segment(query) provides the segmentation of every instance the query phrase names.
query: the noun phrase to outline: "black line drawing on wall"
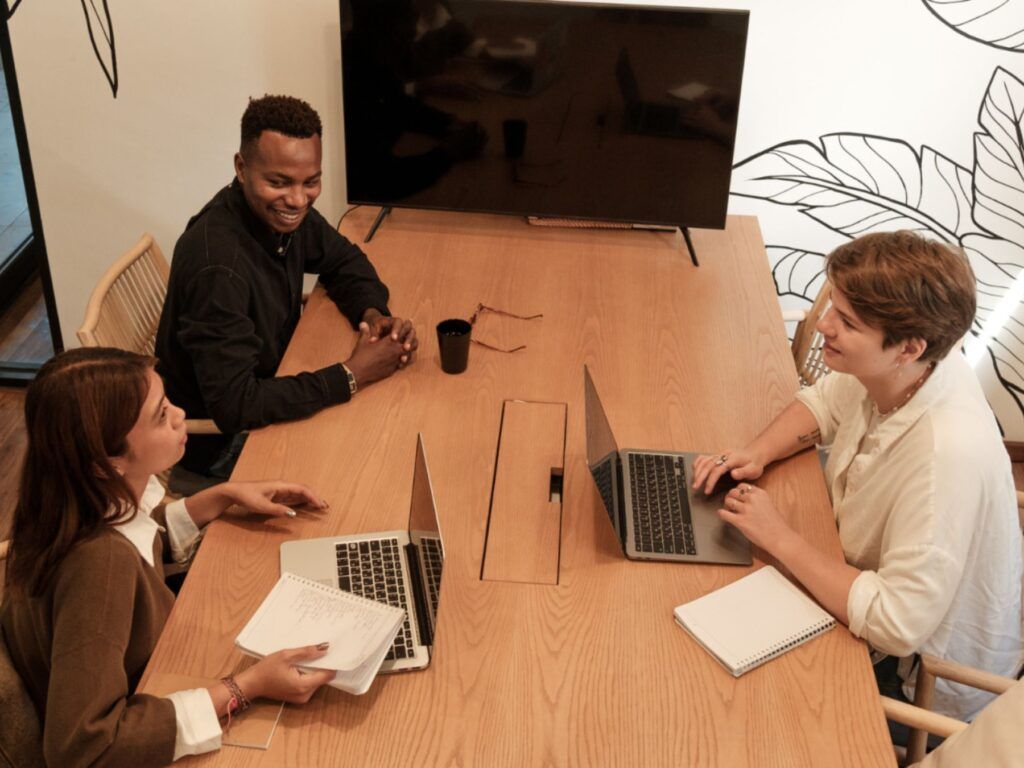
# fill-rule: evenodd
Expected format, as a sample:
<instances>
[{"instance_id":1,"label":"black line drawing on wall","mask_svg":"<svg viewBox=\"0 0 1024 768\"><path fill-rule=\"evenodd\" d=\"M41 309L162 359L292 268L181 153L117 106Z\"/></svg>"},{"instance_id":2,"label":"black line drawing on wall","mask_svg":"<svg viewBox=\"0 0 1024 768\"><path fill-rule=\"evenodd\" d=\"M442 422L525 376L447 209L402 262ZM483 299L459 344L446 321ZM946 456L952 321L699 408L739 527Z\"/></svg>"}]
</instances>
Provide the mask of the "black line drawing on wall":
<instances>
[{"instance_id":1,"label":"black line drawing on wall","mask_svg":"<svg viewBox=\"0 0 1024 768\"><path fill-rule=\"evenodd\" d=\"M1024 52L1024 0L922 0L929 11L945 24L960 34L990 46L1013 51Z\"/></svg>"},{"instance_id":2,"label":"black line drawing on wall","mask_svg":"<svg viewBox=\"0 0 1024 768\"><path fill-rule=\"evenodd\" d=\"M80 0L85 19L88 36L96 58L111 89L113 97L116 98L119 83L116 48L112 20L107 0ZM9 7L5 1L3 8L5 13L3 22L7 24L23 0L15 0ZM97 8L97 1L103 10ZM101 38L97 43L97 36Z\"/></svg>"},{"instance_id":3,"label":"black line drawing on wall","mask_svg":"<svg viewBox=\"0 0 1024 768\"><path fill-rule=\"evenodd\" d=\"M4 21L9 20L14 13L17 9L20 4L21 4L22 0L15 0L8 8L7 3L4 3L4 7L5 13Z\"/></svg>"},{"instance_id":4,"label":"black line drawing on wall","mask_svg":"<svg viewBox=\"0 0 1024 768\"><path fill-rule=\"evenodd\" d=\"M111 88L113 97L116 98L118 89L118 81L117 58L113 26L107 0L99 0L102 6L103 12L102 17L96 6L96 0L81 0L82 9L85 16L87 28L91 44L96 57ZM105 47L97 44L97 38L94 28L93 16L95 19L95 24L102 36ZM109 66L104 57L104 52L109 58ZM93 13L90 17L90 8Z\"/></svg>"},{"instance_id":5,"label":"black line drawing on wall","mask_svg":"<svg viewBox=\"0 0 1024 768\"><path fill-rule=\"evenodd\" d=\"M772 266L772 277L779 297L792 297L800 309L808 310L819 292L825 280L825 254L783 246L766 246L769 262Z\"/></svg>"},{"instance_id":6,"label":"black line drawing on wall","mask_svg":"<svg viewBox=\"0 0 1024 768\"><path fill-rule=\"evenodd\" d=\"M845 239L869 232L908 229L960 245L968 255L978 281L978 311L966 349L969 359L987 355L994 375L1008 397L995 397L987 392L1003 428L1016 439L1024 438L1024 259L1024 83L1002 67L994 70L977 116L981 130L974 134L974 163L969 171L925 144L919 152L901 139L858 133L839 133L822 136L819 143L800 140L781 143L735 164L731 194L791 206ZM812 302L821 283L819 254L783 246L768 247L779 295L799 295Z\"/></svg>"}]
</instances>

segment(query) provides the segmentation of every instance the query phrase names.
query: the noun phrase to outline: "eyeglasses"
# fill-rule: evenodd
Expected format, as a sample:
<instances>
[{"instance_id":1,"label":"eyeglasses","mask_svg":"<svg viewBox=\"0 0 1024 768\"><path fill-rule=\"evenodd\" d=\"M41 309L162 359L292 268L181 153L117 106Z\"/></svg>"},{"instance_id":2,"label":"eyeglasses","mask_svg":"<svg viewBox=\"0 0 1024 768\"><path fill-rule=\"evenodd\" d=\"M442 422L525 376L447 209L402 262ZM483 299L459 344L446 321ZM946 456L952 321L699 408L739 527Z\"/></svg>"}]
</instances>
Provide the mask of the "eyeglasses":
<instances>
[{"instance_id":1,"label":"eyeglasses","mask_svg":"<svg viewBox=\"0 0 1024 768\"><path fill-rule=\"evenodd\" d=\"M486 312L490 312L512 318L524 320L533 320L543 317L543 314L537 314L526 316L509 312L488 306L479 302L476 309L469 319L470 326L474 326L480 315ZM511 349L505 349L488 344L475 338L471 338L471 342L491 350L506 353L513 353L525 349L527 345L520 345Z\"/></svg>"}]
</instances>

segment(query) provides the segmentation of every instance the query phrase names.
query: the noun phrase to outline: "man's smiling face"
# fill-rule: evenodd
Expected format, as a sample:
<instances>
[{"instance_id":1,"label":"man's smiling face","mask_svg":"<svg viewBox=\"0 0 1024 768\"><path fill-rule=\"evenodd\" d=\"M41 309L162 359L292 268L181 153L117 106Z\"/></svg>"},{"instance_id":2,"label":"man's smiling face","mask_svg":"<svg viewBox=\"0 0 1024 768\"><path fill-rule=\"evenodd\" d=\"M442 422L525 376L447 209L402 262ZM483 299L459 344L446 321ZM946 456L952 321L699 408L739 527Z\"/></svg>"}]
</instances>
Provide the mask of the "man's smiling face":
<instances>
[{"instance_id":1,"label":"man's smiling face","mask_svg":"<svg viewBox=\"0 0 1024 768\"><path fill-rule=\"evenodd\" d=\"M306 138L297 138L266 129L246 151L235 155L235 171L250 208L272 231L283 234L295 231L305 218L321 191L321 165L322 149L320 136L316 135Z\"/></svg>"}]
</instances>

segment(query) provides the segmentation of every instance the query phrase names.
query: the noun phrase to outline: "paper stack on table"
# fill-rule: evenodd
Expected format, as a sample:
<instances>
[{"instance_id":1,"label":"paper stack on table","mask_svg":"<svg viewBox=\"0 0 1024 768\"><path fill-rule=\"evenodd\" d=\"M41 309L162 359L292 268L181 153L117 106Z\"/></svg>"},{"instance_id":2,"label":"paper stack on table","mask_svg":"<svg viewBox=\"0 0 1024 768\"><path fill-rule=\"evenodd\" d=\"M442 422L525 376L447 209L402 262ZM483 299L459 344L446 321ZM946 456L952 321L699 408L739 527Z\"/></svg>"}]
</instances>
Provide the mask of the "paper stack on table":
<instances>
[{"instance_id":1,"label":"paper stack on table","mask_svg":"<svg viewBox=\"0 0 1024 768\"><path fill-rule=\"evenodd\" d=\"M236 645L247 654L263 657L280 650L330 642L330 648L324 656L302 665L312 668L333 670L338 673L330 685L353 694L361 694L368 690L405 618L405 611L285 572L236 639Z\"/></svg>"}]
</instances>

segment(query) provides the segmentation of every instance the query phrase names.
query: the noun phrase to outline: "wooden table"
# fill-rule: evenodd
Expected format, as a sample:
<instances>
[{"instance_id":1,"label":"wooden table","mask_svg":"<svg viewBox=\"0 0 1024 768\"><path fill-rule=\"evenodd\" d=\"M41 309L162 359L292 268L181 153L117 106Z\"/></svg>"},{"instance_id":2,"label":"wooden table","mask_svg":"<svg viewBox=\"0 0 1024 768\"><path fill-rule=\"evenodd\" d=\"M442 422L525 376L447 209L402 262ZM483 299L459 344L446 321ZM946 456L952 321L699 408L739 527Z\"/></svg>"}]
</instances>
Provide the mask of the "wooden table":
<instances>
[{"instance_id":1,"label":"wooden table","mask_svg":"<svg viewBox=\"0 0 1024 768\"><path fill-rule=\"evenodd\" d=\"M417 431L423 435L448 554L433 663L426 671L381 677L362 698L325 688L306 707L287 706L269 752L228 748L194 762L233 766L468 765L876 766L894 763L865 645L841 627L735 680L673 622L672 608L749 573L747 568L628 562L622 557L585 463L582 366L590 366L620 446L709 451L744 443L791 400L797 382L756 219L731 216L726 231L693 231L702 267L691 266L678 233L533 228L511 217L396 210L366 249L392 293L391 310L415 321L422 345L413 366L359 392L353 401L303 421L266 428L252 434L235 473L236 479L286 478L310 484L331 502L330 515L271 523L219 521L211 526L147 671L219 677L243 662L232 641L278 577L278 547L285 539L403 528L407 518ZM567 404L565 485L557 585L482 581L481 569L502 402L514 399ZM817 546L842 558L820 468L811 452L769 470L762 481L784 514ZM315 368L347 357L355 336L331 302L318 292L312 297L282 366L282 374ZM478 302L519 314L543 313L543 319L524 321L484 313L473 336L498 346L528 346L508 355L472 346L468 372L453 377L440 372L434 326L441 318L470 316ZM359 243L377 211L359 208L345 219L343 232Z\"/></svg>"}]
</instances>

